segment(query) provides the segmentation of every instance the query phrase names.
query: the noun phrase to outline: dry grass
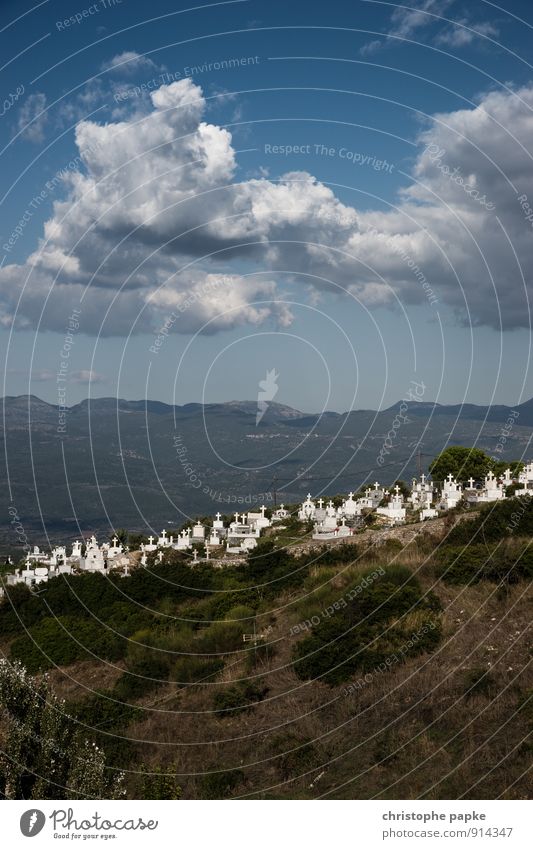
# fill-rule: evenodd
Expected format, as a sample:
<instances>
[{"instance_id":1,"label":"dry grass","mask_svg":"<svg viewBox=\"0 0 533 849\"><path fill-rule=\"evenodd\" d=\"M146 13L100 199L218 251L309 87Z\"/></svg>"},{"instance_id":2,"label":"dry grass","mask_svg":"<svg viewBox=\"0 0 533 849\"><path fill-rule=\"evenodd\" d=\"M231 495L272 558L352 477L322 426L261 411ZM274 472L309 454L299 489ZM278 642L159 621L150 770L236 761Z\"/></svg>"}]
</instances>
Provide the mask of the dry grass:
<instances>
[{"instance_id":1,"label":"dry grass","mask_svg":"<svg viewBox=\"0 0 533 849\"><path fill-rule=\"evenodd\" d=\"M269 688L268 697L249 712L222 719L211 711L214 687L185 687L161 713L148 711L145 719L128 730L141 741L144 762L162 764L180 777L185 797L194 798L198 792L197 774L213 770L241 769L245 777L236 794L265 798L314 798L325 793L331 798L496 798L524 798L532 793L527 769L531 762L531 748L525 740L530 729L520 704L533 681L527 667L530 659L526 634L531 620L531 591L525 584L515 585L503 600L491 584L451 588L439 583L437 589L443 608L444 637L435 655L423 655L375 675L351 696L344 696L344 687L331 688L319 682L301 682L290 668L294 638L286 637L295 618L288 612L278 615L270 638L276 649L275 657L253 670ZM472 678L481 669L491 672L492 689L468 692ZM223 684L250 674L242 660L226 671ZM430 567L420 573L425 588L435 589ZM293 770L288 776L285 752L297 749L288 757ZM417 557L411 553L413 567Z\"/></svg>"},{"instance_id":2,"label":"dry grass","mask_svg":"<svg viewBox=\"0 0 533 849\"><path fill-rule=\"evenodd\" d=\"M442 604L443 639L435 652L392 664L388 671L371 675L349 696L344 686L330 687L320 682L301 682L290 665L298 636L290 636L290 628L299 621L297 608L286 603L298 600L299 592L277 599L278 613L258 617L257 630L271 623L268 640L274 654L253 664L254 649L248 644L226 659L226 667L216 680L185 687L166 686L138 702L144 708L143 717L123 732L135 741L139 763L162 767L177 776L185 799L202 796L202 775L213 771L242 770L242 778L233 795L260 798L429 798L531 798L531 744L527 739L533 727L533 709L521 707L533 688L528 630L532 619L532 587L520 582L502 594L494 584L483 582L470 586L450 586L436 580L427 542L401 538L402 547L373 546L365 552L364 568L390 561L407 565L418 577L425 591L434 591ZM52 684L61 696L74 700L87 693L82 684L93 689L113 687L121 669L88 661L51 673ZM246 711L224 716L213 711L213 695L242 679L250 679L269 688L266 697ZM315 580L328 579L341 590L345 579L329 567L314 571ZM127 779L131 797L142 795L142 781L133 773Z\"/></svg>"}]
</instances>

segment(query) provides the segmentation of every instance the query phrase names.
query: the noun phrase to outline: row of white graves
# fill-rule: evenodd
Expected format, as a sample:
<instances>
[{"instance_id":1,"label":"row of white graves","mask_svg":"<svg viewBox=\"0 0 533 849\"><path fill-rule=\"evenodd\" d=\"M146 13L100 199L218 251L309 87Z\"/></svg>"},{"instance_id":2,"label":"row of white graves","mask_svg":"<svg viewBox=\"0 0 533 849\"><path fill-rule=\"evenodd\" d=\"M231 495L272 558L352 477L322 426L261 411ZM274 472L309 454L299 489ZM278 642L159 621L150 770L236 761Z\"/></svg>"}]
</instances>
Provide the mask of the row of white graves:
<instances>
[{"instance_id":1,"label":"row of white graves","mask_svg":"<svg viewBox=\"0 0 533 849\"><path fill-rule=\"evenodd\" d=\"M270 520L266 519L264 514L266 508L262 508L262 514L252 513L239 515L239 513L235 513L234 521L230 523L227 533L226 549L226 553L231 554L245 554L254 549L257 545L257 541L263 528L271 525Z\"/></svg>"},{"instance_id":2,"label":"row of white graves","mask_svg":"<svg viewBox=\"0 0 533 849\"><path fill-rule=\"evenodd\" d=\"M362 522L362 504L354 498L354 493L350 492L347 498L342 501L341 505L336 508L330 499L324 507L324 500L319 498L313 514L314 523L313 539L324 540L351 536ZM307 497L307 512L309 512L310 495Z\"/></svg>"},{"instance_id":3,"label":"row of white graves","mask_svg":"<svg viewBox=\"0 0 533 849\"><path fill-rule=\"evenodd\" d=\"M398 485L395 485L394 492L390 497L385 506L376 508L376 513L386 518L391 525L402 524L406 521L406 509L404 505L404 498Z\"/></svg>"},{"instance_id":4,"label":"row of white graves","mask_svg":"<svg viewBox=\"0 0 533 849\"><path fill-rule=\"evenodd\" d=\"M413 510L419 510L419 520L423 521L427 519L436 518L439 512L432 506L434 499L434 485L423 473L419 480L413 478L409 501Z\"/></svg>"},{"instance_id":5,"label":"row of white graves","mask_svg":"<svg viewBox=\"0 0 533 849\"><path fill-rule=\"evenodd\" d=\"M533 462L528 462L518 476L518 484L516 492L516 496L533 495Z\"/></svg>"},{"instance_id":6,"label":"row of white graves","mask_svg":"<svg viewBox=\"0 0 533 849\"><path fill-rule=\"evenodd\" d=\"M491 471L485 478L484 486L480 489L476 488L474 479L470 477L465 493L466 500L471 503L486 503L501 500L505 498L505 487L507 484L503 481L499 483Z\"/></svg>"},{"instance_id":7,"label":"row of white graves","mask_svg":"<svg viewBox=\"0 0 533 849\"><path fill-rule=\"evenodd\" d=\"M272 515L271 522L274 523L281 522L290 518L290 512L286 509L284 504L281 504L279 508L274 511Z\"/></svg>"},{"instance_id":8,"label":"row of white graves","mask_svg":"<svg viewBox=\"0 0 533 849\"><path fill-rule=\"evenodd\" d=\"M82 556L82 549L80 543L75 543L78 568L83 571L103 573L110 568L127 568L130 563L130 558L124 548L119 542L116 536L112 540L111 544L105 543L100 545L93 534L86 544L85 556Z\"/></svg>"},{"instance_id":9,"label":"row of white graves","mask_svg":"<svg viewBox=\"0 0 533 849\"><path fill-rule=\"evenodd\" d=\"M27 554L23 567L6 576L7 586L22 583L33 587L61 574L71 574L75 571L106 574L110 569L121 569L123 575L128 575L133 558L115 536L111 542L99 544L94 534L87 540L84 550L82 541L76 540L69 556L65 546L57 546L47 553L36 546ZM225 545L227 553L245 555L256 546L262 531L271 526L272 521L266 517L266 507L262 506L259 511L240 514L236 513L232 522L225 526L221 514L217 513L211 525L207 526L198 521L191 527L184 529L175 536L163 529L159 537L149 536L147 544L141 544L141 565L147 565L147 554L158 551L157 560L162 563L164 549L171 549L189 551L193 549L193 562L198 561L198 553L192 546L200 544L204 546L206 560L210 559L212 549ZM281 505L272 520L280 522L289 517L289 512Z\"/></svg>"},{"instance_id":10,"label":"row of white graves","mask_svg":"<svg viewBox=\"0 0 533 849\"><path fill-rule=\"evenodd\" d=\"M438 517L439 513L454 509L463 499L472 504L494 502L504 499L506 488L515 482L510 469L506 469L501 479L497 479L492 472L487 473L480 486L472 477L464 486L448 473L439 492L423 473L419 479L413 478L411 491L406 502L398 486L390 493L377 482L356 499L352 491L337 509L330 500L324 507L324 499L313 500L310 492L298 511L298 518L302 521L312 521L314 525L313 538L325 540L352 534L357 526L361 524L362 510L373 511L393 525L403 524L406 520L407 508L418 511L420 521ZM533 461L519 474L516 495L528 494L533 495Z\"/></svg>"},{"instance_id":11,"label":"row of white graves","mask_svg":"<svg viewBox=\"0 0 533 849\"><path fill-rule=\"evenodd\" d=\"M297 513L299 520L314 523L313 539L324 540L351 536L363 522L363 510L374 511L391 525L403 524L406 520L407 506L413 511L419 511L420 521L438 516L439 512L454 509L463 499L470 503L488 503L504 499L506 487L517 482L516 495L533 495L533 462L528 462L516 481L508 468L499 481L490 471L480 486L472 477L463 487L450 473L446 478L439 493L425 475L413 480L410 494L406 502L398 486L390 493L377 482L357 498L351 491L337 508L330 499L327 503L321 498L313 501L310 492ZM262 506L259 511L233 515L235 519L225 526L221 514L217 513L210 526L198 522L173 536L164 529L158 537L150 536L147 543L141 545L141 564L147 565L147 554L157 551L159 562L163 561L163 549L190 551L195 544L203 544L206 554L204 559L209 560L211 549L225 545L227 554L245 555L255 547L263 530L291 517L283 504L273 514L271 520L266 517L266 507ZM65 546L56 546L48 554L36 546L26 555L24 567L6 576L8 585L20 583L33 586L43 583L56 575L71 574L73 570L100 573L119 568L127 576L132 561L131 557L115 536L111 542L99 544L94 535L86 543L84 553L82 542L75 541L69 556ZM194 562L199 558L195 548L193 554Z\"/></svg>"},{"instance_id":12,"label":"row of white graves","mask_svg":"<svg viewBox=\"0 0 533 849\"><path fill-rule=\"evenodd\" d=\"M206 551L226 544L226 553L235 554L245 554L256 546L262 530L271 526L272 520L268 519L265 514L267 508L263 505L258 512L234 513L234 520L225 527L221 514L217 513L211 525L205 525L198 521L191 527L185 528L175 536L163 530L158 538L150 536L147 544L141 544L141 564L145 565L147 561L147 554L164 549L171 549L185 551L190 551L194 545L202 544L206 547ZM282 506L275 517L275 521L281 521L290 515ZM210 559L208 553L205 559Z\"/></svg>"},{"instance_id":13,"label":"row of white graves","mask_svg":"<svg viewBox=\"0 0 533 849\"><path fill-rule=\"evenodd\" d=\"M111 543L98 544L94 534L87 542L84 555L81 541L77 540L72 545L71 555L67 555L66 546L58 546L53 548L50 553L43 552L39 546L34 546L32 550L27 553L23 567L6 576L8 586L23 583L30 587L34 587L47 581L56 576L66 574L72 574L74 569L83 571L104 573L110 568L122 568L127 570L130 564L130 559L115 536Z\"/></svg>"}]
</instances>

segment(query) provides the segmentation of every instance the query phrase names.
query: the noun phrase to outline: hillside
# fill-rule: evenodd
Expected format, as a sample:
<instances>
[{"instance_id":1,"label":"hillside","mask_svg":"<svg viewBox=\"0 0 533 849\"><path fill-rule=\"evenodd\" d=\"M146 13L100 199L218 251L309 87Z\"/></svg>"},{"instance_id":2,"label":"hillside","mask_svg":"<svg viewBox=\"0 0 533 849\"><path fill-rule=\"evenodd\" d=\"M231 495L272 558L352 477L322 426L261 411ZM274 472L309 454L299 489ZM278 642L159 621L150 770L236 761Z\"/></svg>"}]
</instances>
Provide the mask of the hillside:
<instances>
[{"instance_id":1,"label":"hillside","mask_svg":"<svg viewBox=\"0 0 533 849\"><path fill-rule=\"evenodd\" d=\"M0 735L13 763L24 763L25 772L10 768L10 787L30 798L65 798L65 790L52 783L66 782L71 798L77 798L69 755L82 739L96 742L107 759L95 796L113 795L117 771L124 771L124 791L129 798L256 798L521 799L530 796L533 677L531 673L530 647L533 499L515 527L508 523L518 505L511 500L482 510L456 524L453 516L419 528L419 534L393 538L398 529L376 535L365 531L355 543L299 554L267 539L245 565L221 570L205 565L193 568L183 555L168 552L162 564L136 570L128 580L91 575L53 579L38 596L19 586L9 589L9 601L0 605L0 644L3 652L39 679L48 670L50 692L66 700L60 711L64 728L43 719L40 704L33 712L30 699L16 699L0 673L0 702L4 707ZM59 753L43 739L43 727L71 742ZM28 733L11 734L14 718ZM243 642L243 634L258 636L257 642ZM45 787L32 776L45 774ZM306 540L297 530L294 543Z\"/></svg>"}]
</instances>

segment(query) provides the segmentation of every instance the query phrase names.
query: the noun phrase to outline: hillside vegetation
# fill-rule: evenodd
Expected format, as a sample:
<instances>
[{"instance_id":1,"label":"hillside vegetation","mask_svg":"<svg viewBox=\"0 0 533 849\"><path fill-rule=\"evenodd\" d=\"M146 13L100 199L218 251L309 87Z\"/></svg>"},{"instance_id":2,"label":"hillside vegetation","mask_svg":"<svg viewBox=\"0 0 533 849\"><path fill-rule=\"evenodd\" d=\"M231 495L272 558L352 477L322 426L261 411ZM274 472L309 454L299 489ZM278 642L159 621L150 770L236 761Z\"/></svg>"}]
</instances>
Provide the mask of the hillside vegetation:
<instances>
[{"instance_id":1,"label":"hillside vegetation","mask_svg":"<svg viewBox=\"0 0 533 849\"><path fill-rule=\"evenodd\" d=\"M181 554L170 552L162 563L135 570L127 580L97 575L67 576L53 580L36 596L21 586L10 587L0 609L0 638L4 652L27 669L24 680L1 668L3 758L0 779L3 795L31 798L58 798L106 795L136 798L497 798L522 798L530 795L531 733L533 722L530 645L533 499L514 499L484 508L472 520L455 523L452 516L438 538L423 531L407 546L394 539L379 545L363 542L294 554L266 539L242 566L222 569L205 564L192 567ZM84 746L97 745L93 784L84 788L77 767ZM42 778L57 750L63 752L55 781ZM53 713L36 710L35 691L43 703L56 705Z\"/></svg>"}]
</instances>

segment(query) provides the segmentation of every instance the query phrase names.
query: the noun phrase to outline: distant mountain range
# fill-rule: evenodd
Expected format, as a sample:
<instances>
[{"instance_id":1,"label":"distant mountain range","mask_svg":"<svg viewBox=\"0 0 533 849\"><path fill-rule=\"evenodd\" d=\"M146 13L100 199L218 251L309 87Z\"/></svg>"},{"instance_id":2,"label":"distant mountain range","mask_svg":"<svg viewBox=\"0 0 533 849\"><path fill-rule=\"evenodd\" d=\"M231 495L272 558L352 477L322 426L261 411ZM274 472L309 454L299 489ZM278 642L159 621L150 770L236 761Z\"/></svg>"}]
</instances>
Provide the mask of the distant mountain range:
<instances>
[{"instance_id":1,"label":"distant mountain range","mask_svg":"<svg viewBox=\"0 0 533 849\"><path fill-rule=\"evenodd\" d=\"M475 445L506 460L528 457L533 421L533 399L513 408L505 406L444 405L419 401L400 402L382 411L362 410L339 413L308 414L272 402L256 427L257 402L250 401L174 406L156 401L129 401L113 398L88 399L68 409L62 420L57 407L34 396L15 396L2 399L2 472L5 483L0 496L4 518L2 540L17 541L9 527L8 507L14 505L29 538L42 538L44 527L54 539L117 527L143 530L179 526L191 516L243 511L263 501L271 507L276 493L278 503L298 500L309 491L316 496L350 491L377 479L389 485L397 478L410 479L447 445ZM389 433L390 445L384 443Z\"/></svg>"}]
</instances>

